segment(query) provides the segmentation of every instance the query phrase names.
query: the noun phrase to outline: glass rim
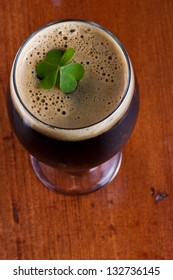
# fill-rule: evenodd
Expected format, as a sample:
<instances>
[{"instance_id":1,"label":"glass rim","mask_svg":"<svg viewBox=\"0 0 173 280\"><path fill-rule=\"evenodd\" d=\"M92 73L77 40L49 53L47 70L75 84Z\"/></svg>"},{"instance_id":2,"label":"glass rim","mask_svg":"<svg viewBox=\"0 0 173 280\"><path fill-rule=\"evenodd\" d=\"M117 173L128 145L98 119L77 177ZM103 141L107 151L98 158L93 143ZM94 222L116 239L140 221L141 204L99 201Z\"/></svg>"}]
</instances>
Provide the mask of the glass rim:
<instances>
[{"instance_id":1,"label":"glass rim","mask_svg":"<svg viewBox=\"0 0 173 280\"><path fill-rule=\"evenodd\" d=\"M59 20L48 23L42 26L30 34L24 42L23 42L18 50L16 55L14 59L13 66L12 79L15 92L16 95L19 101L22 106L32 118L44 125L48 127L53 129L66 130L75 131L89 128L101 123L102 122L107 119L112 115L120 108L124 101L128 93L128 92L130 85L132 75L131 70L131 65L129 57L127 52L124 46L114 34L106 28L95 22L87 20L81 19L61 19L63 20ZM92 124L84 126L77 128L65 128L49 124L35 116L26 106L22 100L18 91L18 89L16 83L16 71L18 60L19 57L22 51L29 41L41 31L51 26L56 25L65 22L78 22L85 23L89 25L94 26L102 30L111 36L115 41L118 45L123 53L127 64L127 74L128 74L127 78L128 80L127 85L125 89L125 92L120 102L116 108L112 112L102 119Z\"/></svg>"}]
</instances>

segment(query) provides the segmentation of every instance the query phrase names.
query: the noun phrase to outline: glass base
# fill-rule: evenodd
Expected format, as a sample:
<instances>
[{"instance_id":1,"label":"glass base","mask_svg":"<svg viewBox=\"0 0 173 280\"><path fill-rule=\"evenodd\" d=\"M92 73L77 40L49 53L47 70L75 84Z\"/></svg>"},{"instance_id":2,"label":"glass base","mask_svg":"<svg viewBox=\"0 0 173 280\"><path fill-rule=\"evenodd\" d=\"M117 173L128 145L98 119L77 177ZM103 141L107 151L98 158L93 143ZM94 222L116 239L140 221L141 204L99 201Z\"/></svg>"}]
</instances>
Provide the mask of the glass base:
<instances>
[{"instance_id":1,"label":"glass base","mask_svg":"<svg viewBox=\"0 0 173 280\"><path fill-rule=\"evenodd\" d=\"M35 172L40 181L47 187L52 190L56 191L60 193L71 195L78 195L87 194L91 192L95 191L104 186L114 179L120 167L122 159L122 152L119 152L113 157L104 163L96 167L90 169L78 170L73 170L73 171L65 169L60 169L48 166L38 160L32 156L30 156L32 165Z\"/></svg>"}]
</instances>

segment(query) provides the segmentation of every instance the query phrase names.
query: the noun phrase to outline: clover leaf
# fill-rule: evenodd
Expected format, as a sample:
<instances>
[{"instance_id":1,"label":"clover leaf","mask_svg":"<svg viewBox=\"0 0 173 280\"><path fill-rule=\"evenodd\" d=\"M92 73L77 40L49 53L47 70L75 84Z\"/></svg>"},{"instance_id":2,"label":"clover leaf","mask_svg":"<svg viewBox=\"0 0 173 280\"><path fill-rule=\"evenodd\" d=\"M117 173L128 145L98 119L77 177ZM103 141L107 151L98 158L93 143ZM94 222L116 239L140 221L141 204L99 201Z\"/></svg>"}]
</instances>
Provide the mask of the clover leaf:
<instances>
[{"instance_id":1,"label":"clover leaf","mask_svg":"<svg viewBox=\"0 0 173 280\"><path fill-rule=\"evenodd\" d=\"M60 62L62 66L68 63L70 60L74 55L74 49L72 48L70 48L66 50L61 58L61 61Z\"/></svg>"},{"instance_id":2,"label":"clover leaf","mask_svg":"<svg viewBox=\"0 0 173 280\"><path fill-rule=\"evenodd\" d=\"M83 67L81 64L77 63L68 64L71 59L74 55L74 48L70 48L65 51L54 49L48 52L46 55L44 60L37 63L36 68L37 77L40 79L40 86L45 89L51 89L55 87L57 83L58 82L59 82L59 86L63 93L69 93L75 90L77 86L79 79L80 81L83 77L85 72Z\"/></svg>"},{"instance_id":3,"label":"clover leaf","mask_svg":"<svg viewBox=\"0 0 173 280\"><path fill-rule=\"evenodd\" d=\"M65 93L68 93L75 90L77 86L77 81L81 80L83 78L84 74L84 69L82 65L77 63L72 63L74 64L71 64L64 66L60 68L60 86L61 90Z\"/></svg>"},{"instance_id":4,"label":"clover leaf","mask_svg":"<svg viewBox=\"0 0 173 280\"><path fill-rule=\"evenodd\" d=\"M56 65L51 64L46 61L41 61L37 64L36 69L37 76L38 76L40 80L40 84L42 88L46 89L50 89L55 87L57 79L58 70Z\"/></svg>"}]
</instances>

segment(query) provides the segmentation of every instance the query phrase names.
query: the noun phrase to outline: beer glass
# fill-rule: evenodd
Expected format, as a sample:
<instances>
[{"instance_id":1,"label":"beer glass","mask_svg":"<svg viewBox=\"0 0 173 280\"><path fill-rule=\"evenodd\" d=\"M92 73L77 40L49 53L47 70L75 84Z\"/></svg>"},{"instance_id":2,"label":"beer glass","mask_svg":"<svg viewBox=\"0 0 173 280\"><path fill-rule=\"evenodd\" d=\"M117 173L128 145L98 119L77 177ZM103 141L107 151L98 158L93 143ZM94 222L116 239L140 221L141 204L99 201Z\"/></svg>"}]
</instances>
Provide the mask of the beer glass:
<instances>
[{"instance_id":1,"label":"beer glass","mask_svg":"<svg viewBox=\"0 0 173 280\"><path fill-rule=\"evenodd\" d=\"M32 34L22 45L16 55L11 72L10 85L7 94L7 105L9 117L13 130L20 142L29 153L34 171L38 178L47 187L62 194L78 195L90 193L104 186L114 179L120 167L122 159L122 148L129 138L135 126L139 109L139 96L137 82L130 59L124 47L114 34L98 24L83 20L63 20L47 24ZM60 97L55 91L53 97L46 92L40 93L37 78L33 67L30 71L28 82L25 73L32 63L32 58L36 56L34 63L40 59L40 47L42 52L54 48L67 49L72 43L76 48L76 61L80 52L80 61L86 69L86 75L79 83L80 96L74 93ZM57 110L61 111L61 115L67 115L73 125L65 127L55 123L55 113L51 113L57 101ZM70 107L75 98L79 99L81 110L73 108L73 117L71 117L71 111ZM118 101L114 101L117 97L113 95L119 85ZM87 53L88 57L81 61L82 55ZM114 76L116 76L116 81L114 86ZM96 88L98 93L93 93ZM78 122L83 118L83 123ZM56 112L56 120L59 118ZM110 108L112 102L114 107ZM41 109L45 113L40 113ZM111 67L115 68L113 72Z\"/></svg>"}]
</instances>

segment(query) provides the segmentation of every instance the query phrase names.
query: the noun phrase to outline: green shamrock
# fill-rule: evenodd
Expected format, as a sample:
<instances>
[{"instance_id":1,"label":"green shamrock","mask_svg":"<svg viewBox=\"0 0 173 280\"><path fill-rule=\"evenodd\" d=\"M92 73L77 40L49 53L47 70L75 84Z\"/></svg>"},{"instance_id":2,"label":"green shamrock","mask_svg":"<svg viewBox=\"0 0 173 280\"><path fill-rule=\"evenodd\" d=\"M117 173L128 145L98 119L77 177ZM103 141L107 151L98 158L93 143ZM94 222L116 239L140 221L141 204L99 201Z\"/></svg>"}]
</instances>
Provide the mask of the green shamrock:
<instances>
[{"instance_id":1,"label":"green shamrock","mask_svg":"<svg viewBox=\"0 0 173 280\"><path fill-rule=\"evenodd\" d=\"M65 51L60 50L56 49L50 50L46 55L44 60L37 63L36 67L36 71L37 75L40 80L40 84L42 88L47 89L51 89L55 87L58 80L59 86L63 93L69 93L75 90L77 86L77 82L83 78L84 74L84 69L82 65L78 63L74 63L68 64L68 63L74 55L74 48L70 48Z\"/></svg>"}]
</instances>

